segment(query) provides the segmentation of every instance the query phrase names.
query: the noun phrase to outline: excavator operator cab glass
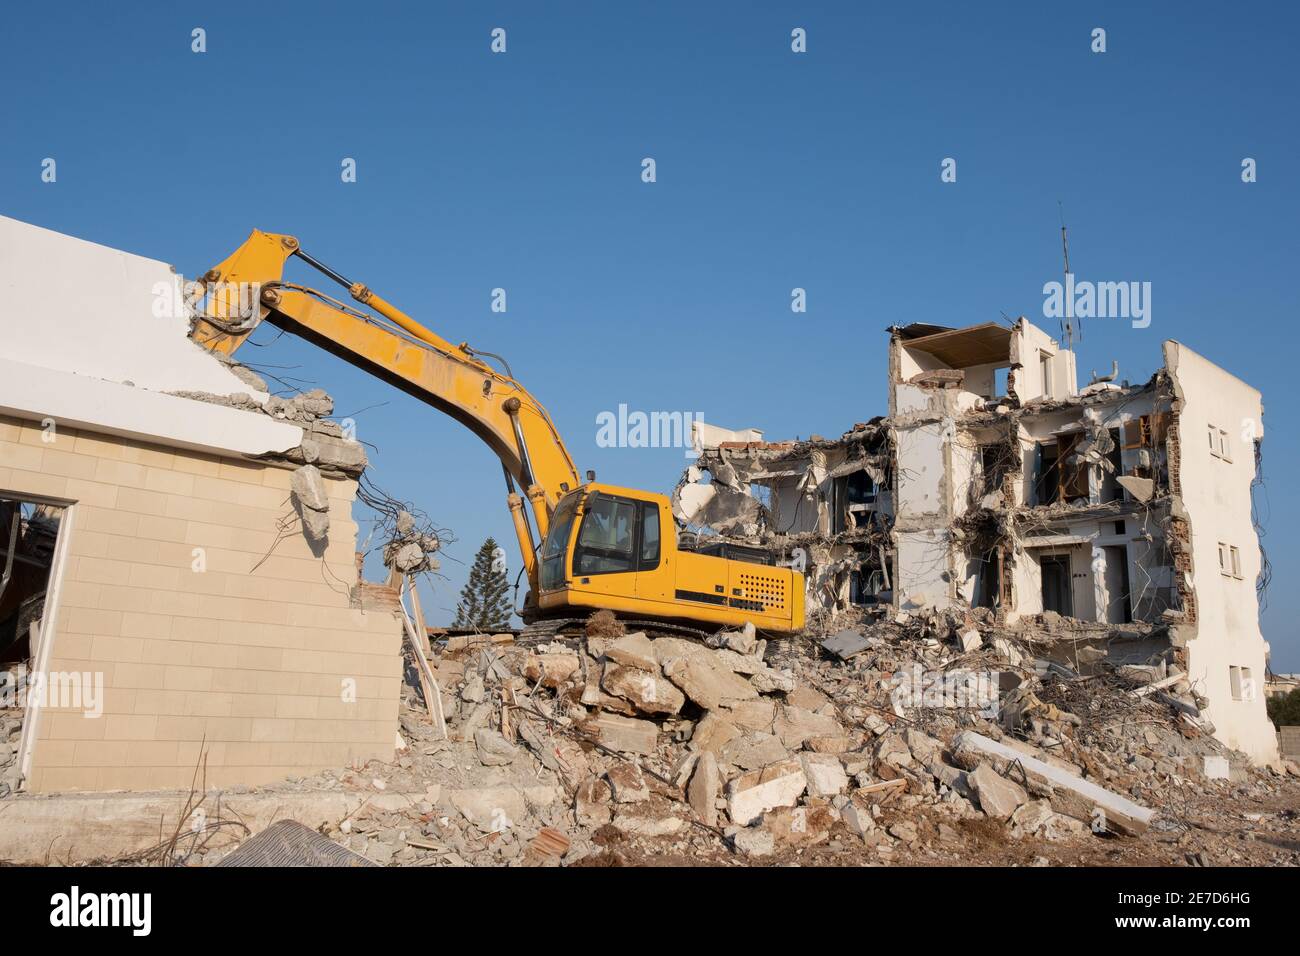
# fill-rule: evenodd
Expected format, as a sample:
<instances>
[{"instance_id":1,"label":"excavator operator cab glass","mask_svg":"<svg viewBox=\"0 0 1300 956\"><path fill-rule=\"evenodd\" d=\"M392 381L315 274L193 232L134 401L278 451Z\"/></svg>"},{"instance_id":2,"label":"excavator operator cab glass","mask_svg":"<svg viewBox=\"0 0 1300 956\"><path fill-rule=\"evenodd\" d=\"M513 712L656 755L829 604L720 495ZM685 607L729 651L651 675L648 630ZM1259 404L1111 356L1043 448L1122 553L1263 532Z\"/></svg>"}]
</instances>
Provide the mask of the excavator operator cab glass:
<instances>
[{"instance_id":1,"label":"excavator operator cab glass","mask_svg":"<svg viewBox=\"0 0 1300 956\"><path fill-rule=\"evenodd\" d=\"M581 492L567 494L559 502L553 515L549 531L542 548L538 587L543 590L552 590L561 588L566 584L568 545L571 531L578 507L583 497Z\"/></svg>"},{"instance_id":2,"label":"excavator operator cab glass","mask_svg":"<svg viewBox=\"0 0 1300 956\"><path fill-rule=\"evenodd\" d=\"M637 569L635 548L637 506L634 501L594 492L587 497L585 512L578 536L574 560L574 575L588 575L627 572Z\"/></svg>"}]
</instances>

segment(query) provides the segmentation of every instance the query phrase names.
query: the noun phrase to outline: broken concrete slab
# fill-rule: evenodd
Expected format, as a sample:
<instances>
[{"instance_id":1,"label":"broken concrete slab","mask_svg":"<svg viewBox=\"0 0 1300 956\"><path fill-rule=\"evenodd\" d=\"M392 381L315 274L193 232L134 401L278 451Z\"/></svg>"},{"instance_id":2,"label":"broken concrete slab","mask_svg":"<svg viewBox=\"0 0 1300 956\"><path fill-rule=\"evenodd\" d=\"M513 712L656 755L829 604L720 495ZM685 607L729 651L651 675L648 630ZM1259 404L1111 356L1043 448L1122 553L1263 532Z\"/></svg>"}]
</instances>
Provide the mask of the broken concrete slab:
<instances>
[{"instance_id":1,"label":"broken concrete slab","mask_svg":"<svg viewBox=\"0 0 1300 956\"><path fill-rule=\"evenodd\" d=\"M1144 503L1150 500L1154 493L1155 485L1153 479L1127 475L1116 476L1116 482L1133 496L1137 501Z\"/></svg>"},{"instance_id":2,"label":"broken concrete slab","mask_svg":"<svg viewBox=\"0 0 1300 956\"><path fill-rule=\"evenodd\" d=\"M613 714L600 713L589 719L583 726L594 734L601 745L611 750L626 753L649 754L656 752L658 738L658 727L652 721L626 717Z\"/></svg>"},{"instance_id":3,"label":"broken concrete slab","mask_svg":"<svg viewBox=\"0 0 1300 956\"><path fill-rule=\"evenodd\" d=\"M722 762L747 770L759 769L786 759L790 756L786 748L776 736L768 734L745 734L733 740L721 749L719 756Z\"/></svg>"},{"instance_id":4,"label":"broken concrete slab","mask_svg":"<svg viewBox=\"0 0 1300 956\"><path fill-rule=\"evenodd\" d=\"M808 782L808 791L811 795L819 797L831 797L844 792L849 786L849 779L838 756L814 753L802 753L799 758Z\"/></svg>"},{"instance_id":5,"label":"broken concrete slab","mask_svg":"<svg viewBox=\"0 0 1300 956\"><path fill-rule=\"evenodd\" d=\"M743 700L759 697L759 691L743 678L709 659L682 657L674 657L664 667L664 675L693 701L706 710L716 709L725 700Z\"/></svg>"},{"instance_id":6,"label":"broken concrete slab","mask_svg":"<svg viewBox=\"0 0 1300 956\"><path fill-rule=\"evenodd\" d=\"M743 730L765 733L772 732L777 710L776 702L769 699L756 699L747 701L731 702L717 712L722 715L734 726Z\"/></svg>"},{"instance_id":7,"label":"broken concrete slab","mask_svg":"<svg viewBox=\"0 0 1300 956\"><path fill-rule=\"evenodd\" d=\"M661 667L654 648L654 642L643 632L636 632L619 638L605 647L604 653L610 660L620 664L656 674L661 673Z\"/></svg>"},{"instance_id":8,"label":"broken concrete slab","mask_svg":"<svg viewBox=\"0 0 1300 956\"><path fill-rule=\"evenodd\" d=\"M636 764L620 762L611 767L606 774L614 802L620 804L647 802L650 797L650 789L640 768Z\"/></svg>"},{"instance_id":9,"label":"broken concrete slab","mask_svg":"<svg viewBox=\"0 0 1300 956\"><path fill-rule=\"evenodd\" d=\"M1006 820L1029 799L1024 789L1014 782L1001 776L988 763L983 763L967 775L967 782L978 798L980 809L989 817L1000 820Z\"/></svg>"},{"instance_id":10,"label":"broken concrete slab","mask_svg":"<svg viewBox=\"0 0 1300 956\"><path fill-rule=\"evenodd\" d=\"M820 646L828 652L843 660L848 660L868 649L870 644L862 633L855 629L844 629L822 641Z\"/></svg>"},{"instance_id":11,"label":"broken concrete slab","mask_svg":"<svg viewBox=\"0 0 1300 956\"><path fill-rule=\"evenodd\" d=\"M685 703L685 696L675 685L659 676L657 663L653 672L609 660L605 663L601 679L601 687L610 694L629 701L639 711L649 714L677 714Z\"/></svg>"},{"instance_id":12,"label":"broken concrete slab","mask_svg":"<svg viewBox=\"0 0 1300 956\"><path fill-rule=\"evenodd\" d=\"M760 818L765 811L782 806L793 806L807 788L807 778L799 761L792 758L761 769L748 772L730 781L727 787L727 803L730 816L733 822L742 826L747 826Z\"/></svg>"},{"instance_id":13,"label":"broken concrete slab","mask_svg":"<svg viewBox=\"0 0 1300 956\"><path fill-rule=\"evenodd\" d=\"M963 731L953 741L953 754L964 766L968 760L974 766L986 761L1006 767L1016 764L1030 782L1051 793L1052 806L1058 812L1124 834L1139 835L1148 828L1155 815L1153 811L1082 778L971 731Z\"/></svg>"},{"instance_id":14,"label":"broken concrete slab","mask_svg":"<svg viewBox=\"0 0 1300 956\"><path fill-rule=\"evenodd\" d=\"M816 713L788 705L780 707L774 722L774 731L788 749L800 749L806 740L812 737L835 736L842 732L842 728L834 716Z\"/></svg>"},{"instance_id":15,"label":"broken concrete slab","mask_svg":"<svg viewBox=\"0 0 1300 956\"><path fill-rule=\"evenodd\" d=\"M696 723L690 739L690 746L697 751L720 752L726 745L742 733L736 725L715 713L709 713Z\"/></svg>"},{"instance_id":16,"label":"broken concrete slab","mask_svg":"<svg viewBox=\"0 0 1300 956\"><path fill-rule=\"evenodd\" d=\"M575 678L581 667L580 657L575 653L545 653L529 655L524 665L524 674L529 680L540 683L546 687L555 688Z\"/></svg>"}]
</instances>

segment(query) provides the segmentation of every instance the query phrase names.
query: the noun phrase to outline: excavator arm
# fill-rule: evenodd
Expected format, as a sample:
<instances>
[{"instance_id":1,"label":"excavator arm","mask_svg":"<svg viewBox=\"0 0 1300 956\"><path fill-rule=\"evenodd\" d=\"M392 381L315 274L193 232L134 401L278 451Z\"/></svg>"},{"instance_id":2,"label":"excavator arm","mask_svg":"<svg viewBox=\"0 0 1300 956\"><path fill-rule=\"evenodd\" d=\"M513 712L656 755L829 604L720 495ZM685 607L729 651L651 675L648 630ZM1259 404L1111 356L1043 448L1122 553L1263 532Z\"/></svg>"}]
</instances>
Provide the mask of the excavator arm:
<instances>
[{"instance_id":1,"label":"excavator arm","mask_svg":"<svg viewBox=\"0 0 1300 956\"><path fill-rule=\"evenodd\" d=\"M241 247L202 277L197 293L203 305L192 324L191 338L205 348L231 356L262 321L304 338L458 420L481 438L500 458L506 478L508 497L530 587L537 593L537 541L546 536L553 511L563 495L583 482L546 409L510 375L486 363L465 342L454 346L358 282L352 282L302 251L295 237L254 231ZM379 315L360 310L318 291L283 280L285 262L295 256L347 289L352 299ZM517 486L527 496L538 537L534 539Z\"/></svg>"}]
</instances>

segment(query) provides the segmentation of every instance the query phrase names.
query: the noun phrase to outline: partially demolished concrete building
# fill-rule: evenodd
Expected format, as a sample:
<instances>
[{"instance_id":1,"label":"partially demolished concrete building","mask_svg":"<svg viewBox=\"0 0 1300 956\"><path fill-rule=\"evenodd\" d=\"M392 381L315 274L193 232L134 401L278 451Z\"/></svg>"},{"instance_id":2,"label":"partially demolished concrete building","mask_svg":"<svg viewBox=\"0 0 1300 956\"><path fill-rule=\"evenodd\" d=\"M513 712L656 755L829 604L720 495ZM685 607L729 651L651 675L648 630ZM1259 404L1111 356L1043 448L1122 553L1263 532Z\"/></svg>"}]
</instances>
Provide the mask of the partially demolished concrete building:
<instances>
[{"instance_id":1,"label":"partially demolished concrete building","mask_svg":"<svg viewBox=\"0 0 1300 956\"><path fill-rule=\"evenodd\" d=\"M687 534L715 539L714 548L752 548L765 559L804 568L809 611L829 618L852 610L884 617L940 611L973 614L1066 648L1076 668L1101 658L1139 666L1173 667L1187 675L1199 709L1220 739L1263 763L1277 759L1276 741L1260 693L1268 652L1258 622L1257 584L1267 577L1251 506L1263 432L1260 393L1176 341L1163 342L1163 368L1141 386L1116 382L1116 370L1079 388L1074 355L1023 318L1010 326L992 323L957 329L919 324L890 328L888 416L860 424L836 439L765 443L760 434L699 429L699 459L685 473L673 499Z\"/></svg>"},{"instance_id":2,"label":"partially demolished concrete building","mask_svg":"<svg viewBox=\"0 0 1300 956\"><path fill-rule=\"evenodd\" d=\"M217 360L187 339L187 318L157 307L179 281L170 266L0 217L0 746L0 798L13 791L139 790L256 784L392 754L397 730L403 625L393 595L359 582L352 511L365 452L331 420L328 396L275 397L249 370Z\"/></svg>"}]
</instances>

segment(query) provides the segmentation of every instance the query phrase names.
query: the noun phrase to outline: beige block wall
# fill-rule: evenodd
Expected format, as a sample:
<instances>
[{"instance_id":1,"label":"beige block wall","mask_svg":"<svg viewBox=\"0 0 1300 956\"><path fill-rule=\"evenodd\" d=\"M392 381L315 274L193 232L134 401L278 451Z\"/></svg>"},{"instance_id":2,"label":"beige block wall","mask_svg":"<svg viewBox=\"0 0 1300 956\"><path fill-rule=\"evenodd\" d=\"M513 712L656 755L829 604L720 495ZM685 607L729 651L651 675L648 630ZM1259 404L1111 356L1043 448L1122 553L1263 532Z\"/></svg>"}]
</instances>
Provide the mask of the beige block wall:
<instances>
[{"instance_id":1,"label":"beige block wall","mask_svg":"<svg viewBox=\"0 0 1300 956\"><path fill-rule=\"evenodd\" d=\"M290 501L290 469L62 429L47 443L39 424L0 416L0 493L44 496L72 503L73 510L49 672L103 672L103 714L96 719L77 710L41 709L27 789L39 791L188 788L203 754L208 786L253 785L392 754L402 673L400 620L391 612L351 608L356 530L351 515L355 481L328 479L331 522L328 548L314 557Z\"/></svg>"}]
</instances>

